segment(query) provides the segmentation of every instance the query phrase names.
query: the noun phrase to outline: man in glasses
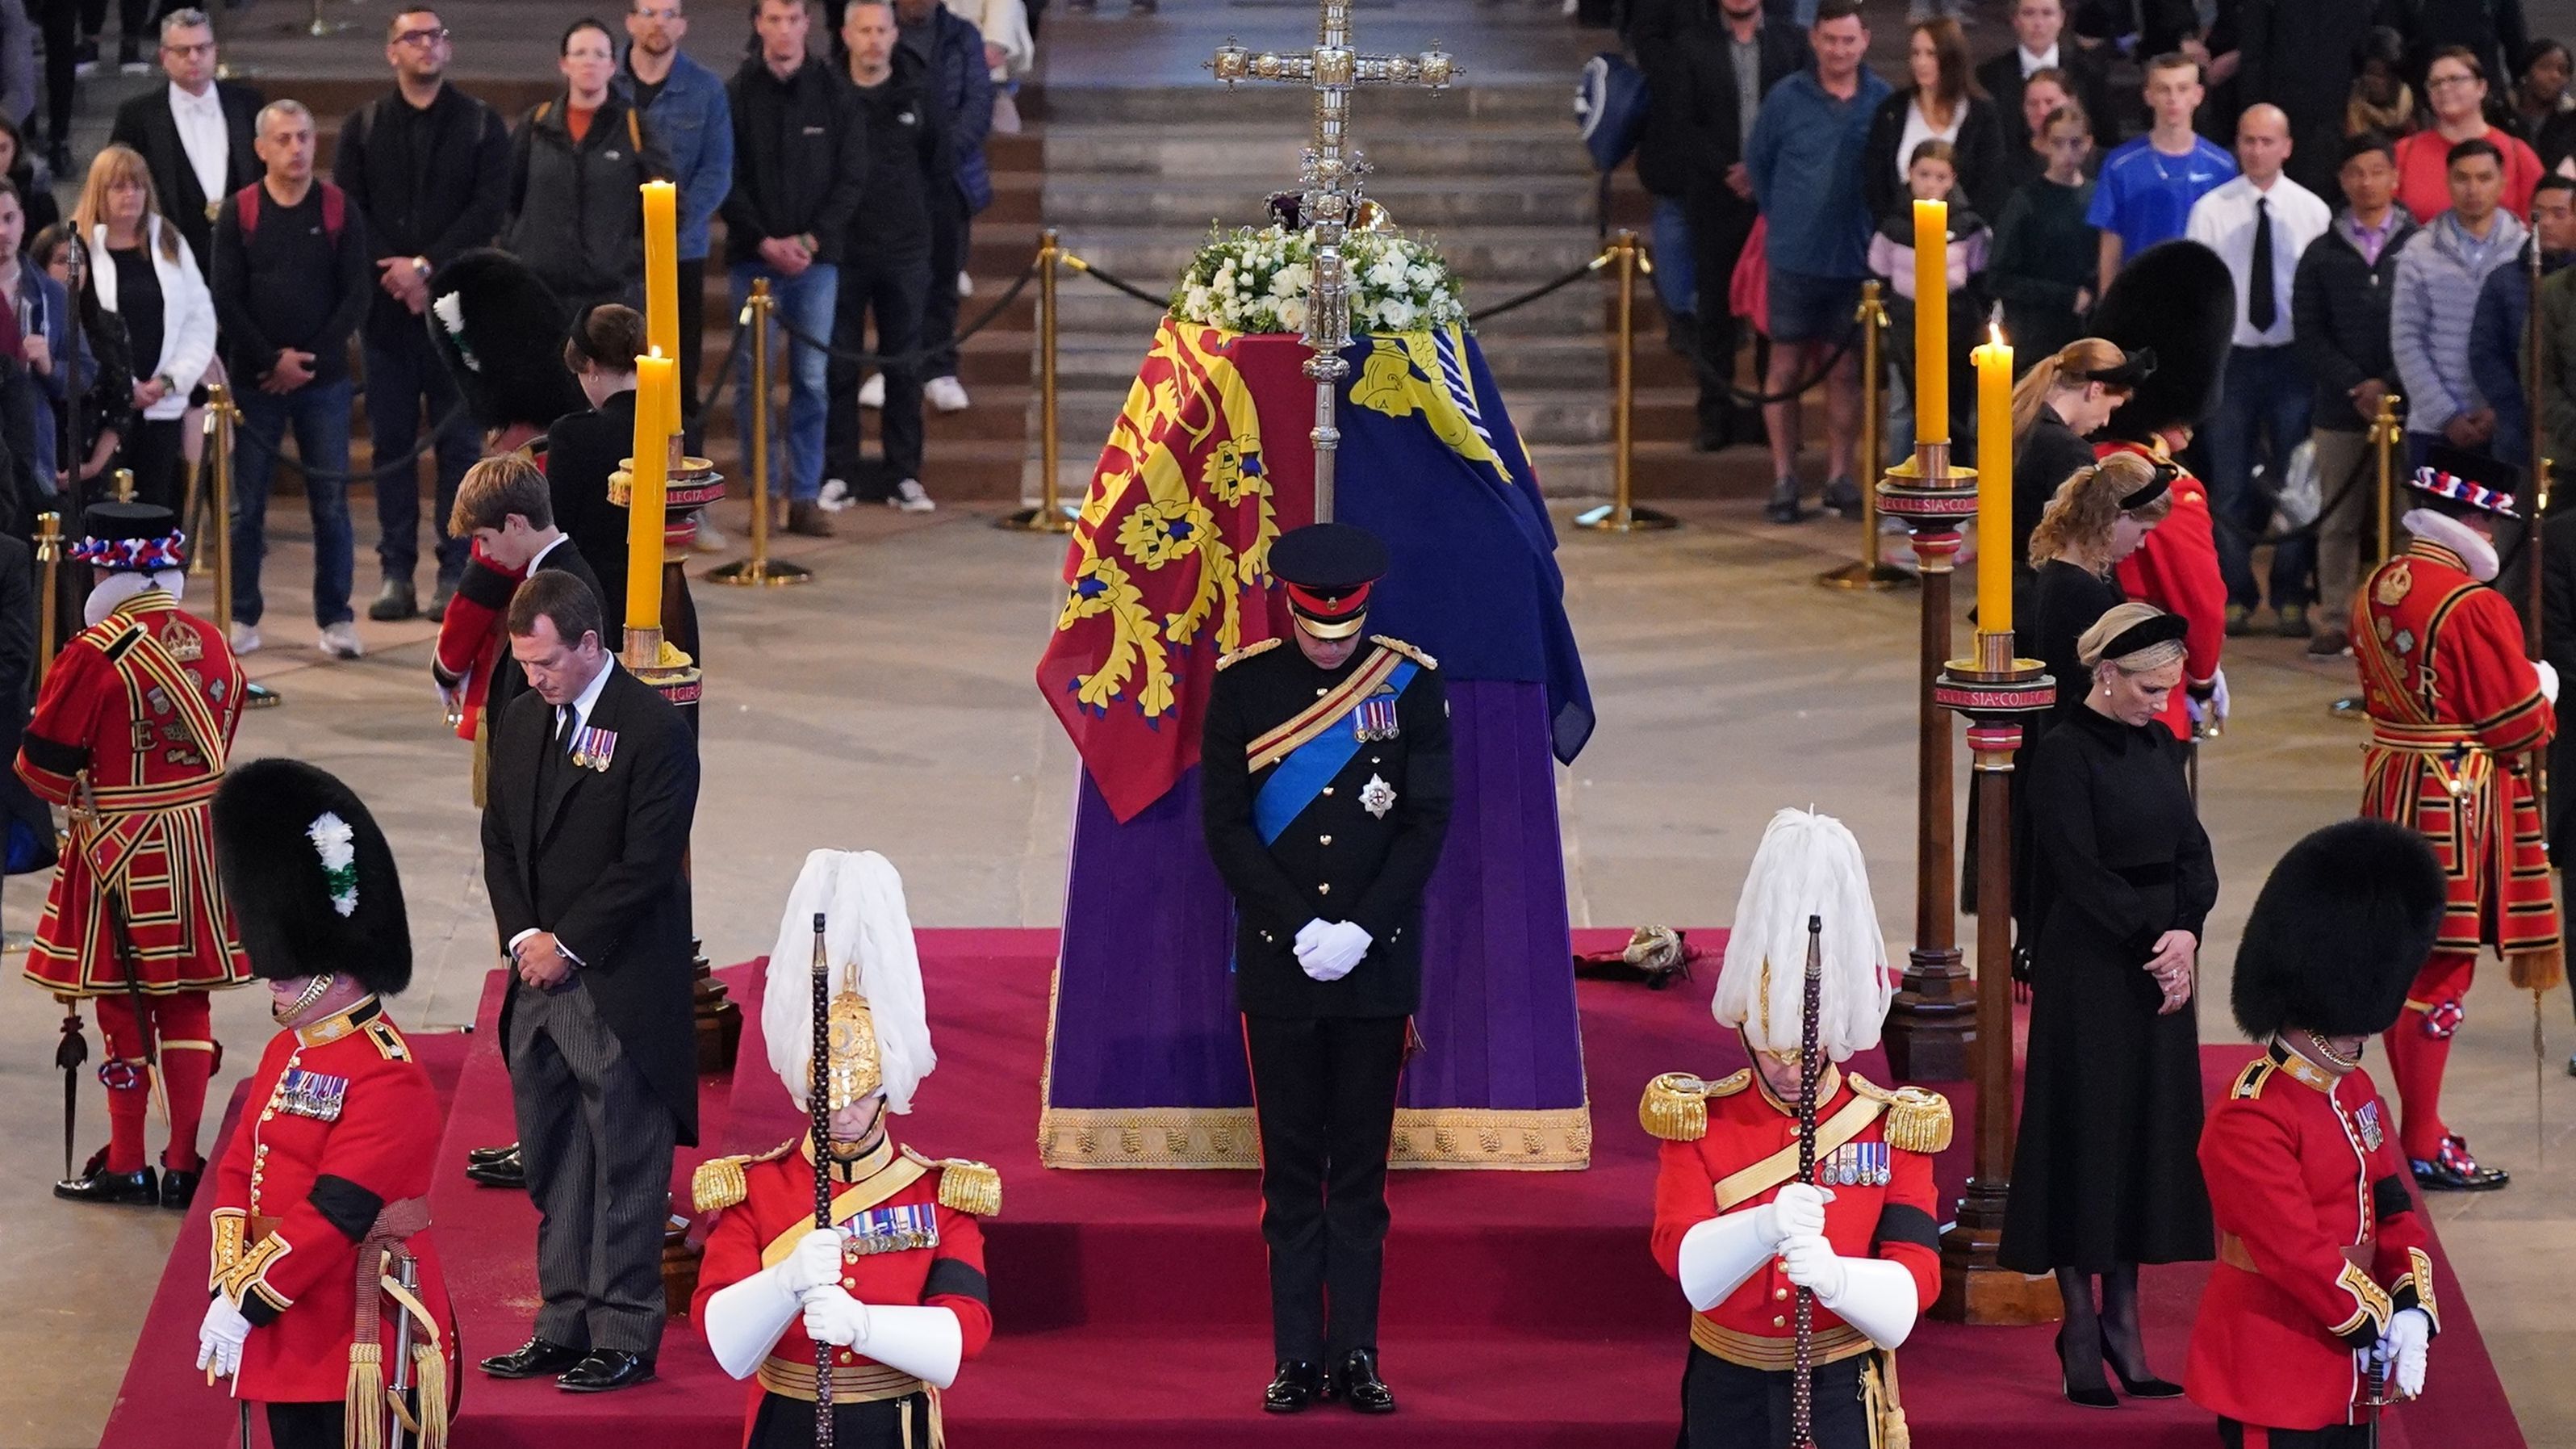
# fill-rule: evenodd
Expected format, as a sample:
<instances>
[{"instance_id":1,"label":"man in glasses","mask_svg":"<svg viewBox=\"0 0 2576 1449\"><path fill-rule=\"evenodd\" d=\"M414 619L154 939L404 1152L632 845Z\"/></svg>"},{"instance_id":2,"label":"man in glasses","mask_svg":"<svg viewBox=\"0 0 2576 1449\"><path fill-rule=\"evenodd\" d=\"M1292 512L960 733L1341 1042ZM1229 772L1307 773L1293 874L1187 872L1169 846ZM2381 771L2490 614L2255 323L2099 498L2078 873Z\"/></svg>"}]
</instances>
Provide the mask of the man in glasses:
<instances>
[{"instance_id":1,"label":"man in glasses","mask_svg":"<svg viewBox=\"0 0 2576 1449\"><path fill-rule=\"evenodd\" d=\"M425 426L436 427L437 506L431 520L437 559L430 617L441 615L466 564L469 544L444 531L460 481L481 451L476 424L458 407L458 392L435 351L424 322L430 273L462 251L490 244L500 225L506 198L510 145L507 127L488 106L445 83L444 70L451 56L449 32L435 10L413 5L389 21L386 55L397 86L346 119L337 148L334 179L363 219L377 292L362 330L368 417L375 459L408 457ZM383 586L368 614L381 622L421 613L415 589L421 509L415 475L382 479L376 488Z\"/></svg>"},{"instance_id":2,"label":"man in glasses","mask_svg":"<svg viewBox=\"0 0 2576 1449\"><path fill-rule=\"evenodd\" d=\"M144 156L161 208L177 227L201 270L210 268L213 219L223 201L264 174L254 150L254 119L264 100L259 90L217 78L217 44L211 21L203 10L184 8L167 13L159 25L159 61L169 83L134 96L117 108L110 141L129 146Z\"/></svg>"}]
</instances>

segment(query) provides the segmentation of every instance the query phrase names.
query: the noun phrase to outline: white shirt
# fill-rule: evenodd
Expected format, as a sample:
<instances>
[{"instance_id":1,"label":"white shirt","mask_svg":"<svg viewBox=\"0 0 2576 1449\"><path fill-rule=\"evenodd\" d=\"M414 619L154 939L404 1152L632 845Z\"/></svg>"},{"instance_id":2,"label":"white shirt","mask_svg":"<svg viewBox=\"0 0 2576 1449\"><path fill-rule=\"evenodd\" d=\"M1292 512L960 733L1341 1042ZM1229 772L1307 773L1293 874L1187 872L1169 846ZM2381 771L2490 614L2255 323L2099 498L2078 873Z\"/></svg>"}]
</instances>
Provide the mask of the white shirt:
<instances>
[{"instance_id":1,"label":"white shirt","mask_svg":"<svg viewBox=\"0 0 2576 1449\"><path fill-rule=\"evenodd\" d=\"M229 146L229 136L217 88L210 82L202 96L192 95L173 82L168 86L169 104L182 146L208 205L213 207L225 197Z\"/></svg>"},{"instance_id":2,"label":"white shirt","mask_svg":"<svg viewBox=\"0 0 2576 1449\"><path fill-rule=\"evenodd\" d=\"M2053 43L2045 52L2035 53L2017 45L2016 50L2022 76L2026 79L2039 70L2059 66L2061 52L2059 44Z\"/></svg>"},{"instance_id":3,"label":"white shirt","mask_svg":"<svg viewBox=\"0 0 2576 1449\"><path fill-rule=\"evenodd\" d=\"M2184 235L2210 248L2224 261L2236 283L2236 322L2232 344L2239 347L2271 347L2292 342L2291 290L2297 264L2306 247L2330 229L2332 212L2320 198L2285 175L2276 178L2267 191L2240 174L2201 197L2191 209ZM2266 202L2273 233L2273 280L2277 309L2272 327L2258 332L2248 320L2257 199Z\"/></svg>"},{"instance_id":4,"label":"white shirt","mask_svg":"<svg viewBox=\"0 0 2576 1449\"><path fill-rule=\"evenodd\" d=\"M1900 184L1906 180L1910 167L1910 160L1918 146L1926 140L1938 139L1955 144L1968 108L1967 100L1963 97L1953 108L1951 124L1945 129L1934 129L1926 120L1919 100L1908 102L1905 123L1896 154L1896 170Z\"/></svg>"}]
</instances>

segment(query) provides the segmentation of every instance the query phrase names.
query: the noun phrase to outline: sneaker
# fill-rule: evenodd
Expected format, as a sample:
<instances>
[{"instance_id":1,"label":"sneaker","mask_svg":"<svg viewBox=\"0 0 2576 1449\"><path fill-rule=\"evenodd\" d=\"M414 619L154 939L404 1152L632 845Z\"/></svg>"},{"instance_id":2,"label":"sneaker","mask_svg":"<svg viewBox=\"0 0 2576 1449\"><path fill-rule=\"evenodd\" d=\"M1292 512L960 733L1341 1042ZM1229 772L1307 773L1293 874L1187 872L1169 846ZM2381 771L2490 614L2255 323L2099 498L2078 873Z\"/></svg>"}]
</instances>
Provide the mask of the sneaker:
<instances>
[{"instance_id":1,"label":"sneaker","mask_svg":"<svg viewBox=\"0 0 2576 1449\"><path fill-rule=\"evenodd\" d=\"M838 477L831 477L826 479L819 492L817 502L827 512L838 512L848 509L856 499L855 491L847 481Z\"/></svg>"},{"instance_id":2,"label":"sneaker","mask_svg":"<svg viewBox=\"0 0 2576 1449\"><path fill-rule=\"evenodd\" d=\"M146 75L151 68L143 56L139 39L129 36L120 40L118 71L125 75Z\"/></svg>"},{"instance_id":3,"label":"sneaker","mask_svg":"<svg viewBox=\"0 0 2576 1449\"><path fill-rule=\"evenodd\" d=\"M379 622L393 622L413 618L418 612L417 596L413 585L409 579L388 578L384 582L377 597L368 607L368 617Z\"/></svg>"},{"instance_id":4,"label":"sneaker","mask_svg":"<svg viewBox=\"0 0 2576 1449\"><path fill-rule=\"evenodd\" d=\"M345 620L323 627L316 647L326 656L344 660L354 660L363 656L364 649L352 622Z\"/></svg>"},{"instance_id":5,"label":"sneaker","mask_svg":"<svg viewBox=\"0 0 2576 1449\"><path fill-rule=\"evenodd\" d=\"M237 656L244 656L258 652L262 647L262 637L257 625L236 621L230 625L229 642L232 653Z\"/></svg>"},{"instance_id":6,"label":"sneaker","mask_svg":"<svg viewBox=\"0 0 2576 1449\"><path fill-rule=\"evenodd\" d=\"M94 36L81 40L75 48L75 62L74 69L76 76L86 77L92 75L98 68L100 56L99 41Z\"/></svg>"},{"instance_id":7,"label":"sneaker","mask_svg":"<svg viewBox=\"0 0 2576 1449\"><path fill-rule=\"evenodd\" d=\"M2285 638L2307 638L2311 634L2305 606L2294 604L2280 605L2277 612L2276 635Z\"/></svg>"},{"instance_id":8,"label":"sneaker","mask_svg":"<svg viewBox=\"0 0 2576 1449\"><path fill-rule=\"evenodd\" d=\"M2351 639L2345 630L2330 627L2319 630L2311 637L2305 650L2307 656L2313 658L2328 658L2346 655L2351 652Z\"/></svg>"},{"instance_id":9,"label":"sneaker","mask_svg":"<svg viewBox=\"0 0 2576 1449\"><path fill-rule=\"evenodd\" d=\"M935 510L936 503L916 479L906 478L899 482L887 500L889 506L906 513L926 513Z\"/></svg>"},{"instance_id":10,"label":"sneaker","mask_svg":"<svg viewBox=\"0 0 2576 1449\"><path fill-rule=\"evenodd\" d=\"M2252 633L2252 610L2246 606L2230 603L2224 609L2224 632L2227 637L2240 637Z\"/></svg>"},{"instance_id":11,"label":"sneaker","mask_svg":"<svg viewBox=\"0 0 2576 1449\"><path fill-rule=\"evenodd\" d=\"M696 524L692 547L701 552L723 552L730 548L730 538L715 526L703 509L696 514Z\"/></svg>"},{"instance_id":12,"label":"sneaker","mask_svg":"<svg viewBox=\"0 0 2576 1449\"><path fill-rule=\"evenodd\" d=\"M970 274L961 268L957 276L957 293L960 298L971 298L974 294L974 284Z\"/></svg>"},{"instance_id":13,"label":"sneaker","mask_svg":"<svg viewBox=\"0 0 2576 1449\"><path fill-rule=\"evenodd\" d=\"M860 407L867 409L880 409L884 406L885 384L883 373L871 373L858 389L857 400Z\"/></svg>"},{"instance_id":14,"label":"sneaker","mask_svg":"<svg viewBox=\"0 0 2576 1449\"><path fill-rule=\"evenodd\" d=\"M1803 522L1809 516L1801 507L1799 497L1799 482L1793 477L1783 477L1776 481L1769 500L1764 509L1764 516L1771 522L1782 524L1795 524Z\"/></svg>"},{"instance_id":15,"label":"sneaker","mask_svg":"<svg viewBox=\"0 0 2576 1449\"><path fill-rule=\"evenodd\" d=\"M954 375L932 378L924 387L924 397L940 413L952 413L966 410L971 404L968 394Z\"/></svg>"},{"instance_id":16,"label":"sneaker","mask_svg":"<svg viewBox=\"0 0 2576 1449\"><path fill-rule=\"evenodd\" d=\"M790 503L784 531L790 534L807 537L828 538L834 536L834 529L824 512L815 501L795 501Z\"/></svg>"},{"instance_id":17,"label":"sneaker","mask_svg":"<svg viewBox=\"0 0 2576 1449\"><path fill-rule=\"evenodd\" d=\"M1823 508L1846 520L1858 518L1863 510L1862 494L1856 484L1849 477L1837 477L1826 482L1821 499Z\"/></svg>"}]
</instances>

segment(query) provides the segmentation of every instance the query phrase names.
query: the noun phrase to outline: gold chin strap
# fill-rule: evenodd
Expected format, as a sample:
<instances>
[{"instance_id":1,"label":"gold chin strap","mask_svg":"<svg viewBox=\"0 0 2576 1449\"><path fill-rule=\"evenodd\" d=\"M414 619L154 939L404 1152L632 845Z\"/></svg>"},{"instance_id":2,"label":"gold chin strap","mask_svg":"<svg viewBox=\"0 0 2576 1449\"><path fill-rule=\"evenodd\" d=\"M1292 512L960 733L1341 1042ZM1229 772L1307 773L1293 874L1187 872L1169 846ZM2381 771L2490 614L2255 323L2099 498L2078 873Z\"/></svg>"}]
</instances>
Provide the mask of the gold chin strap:
<instances>
[{"instance_id":1,"label":"gold chin strap","mask_svg":"<svg viewBox=\"0 0 2576 1449\"><path fill-rule=\"evenodd\" d=\"M837 1113L880 1089L883 1079L873 1013L864 997L846 989L830 1001L827 1020L830 1057L827 1067L828 1110Z\"/></svg>"}]
</instances>

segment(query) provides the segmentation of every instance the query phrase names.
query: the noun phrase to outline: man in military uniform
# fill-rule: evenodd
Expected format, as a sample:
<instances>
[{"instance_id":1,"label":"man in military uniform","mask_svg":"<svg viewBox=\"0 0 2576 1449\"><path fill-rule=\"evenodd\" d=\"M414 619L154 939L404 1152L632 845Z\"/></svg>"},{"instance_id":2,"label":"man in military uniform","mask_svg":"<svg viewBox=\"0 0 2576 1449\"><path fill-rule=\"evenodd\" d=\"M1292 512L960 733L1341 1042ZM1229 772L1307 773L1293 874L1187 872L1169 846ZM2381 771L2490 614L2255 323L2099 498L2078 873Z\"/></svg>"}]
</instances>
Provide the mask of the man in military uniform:
<instances>
[{"instance_id":1,"label":"man in military uniform","mask_svg":"<svg viewBox=\"0 0 2576 1449\"><path fill-rule=\"evenodd\" d=\"M69 551L96 571L83 631L66 643L48 675L15 765L37 795L68 810L71 832L25 966L25 977L63 999L92 998L107 1047L99 1073L108 1098L111 1136L80 1177L56 1184L55 1195L73 1201L187 1206L203 1171L197 1139L209 1079L218 1061L208 993L249 979L216 876L207 806L222 781L245 680L219 628L180 610L184 540L169 509L108 501L86 511L83 539ZM158 1176L145 1156L145 1120L157 1065L169 1133Z\"/></svg>"},{"instance_id":2,"label":"man in military uniform","mask_svg":"<svg viewBox=\"0 0 2576 1449\"><path fill-rule=\"evenodd\" d=\"M1651 1250L1693 1308L1684 1385L1684 1449L1789 1449L1795 1291L1815 1292L1810 1349L1814 1444L1820 1449L1870 1449L1883 1426L1902 1426L1891 1356L1939 1291L1938 1205L1931 1158L1950 1141L1951 1110L1940 1095L1914 1088L1884 1089L1827 1062L1817 1078L1815 1177L1797 1181L1803 986L1811 916L1823 918L1817 1047L1836 1063L1875 1045L1891 995L1891 974L1858 843L1838 820L1785 809L1768 826L1741 894L1712 1007L1717 1021L1737 1032L1754 1065L1712 1083L1691 1074L1665 1074L1648 1085L1639 1113L1647 1132L1661 1139Z\"/></svg>"},{"instance_id":3,"label":"man in military uniform","mask_svg":"<svg viewBox=\"0 0 2576 1449\"><path fill-rule=\"evenodd\" d=\"M2361 1449L2376 1444L2379 1404L2423 1392L2428 1345L2440 1328L2427 1226L2412 1197L2381 1099L2360 1063L2370 1037L2398 1021L2417 969L2442 927L2448 893L2443 871L2417 832L2365 818L2328 826L2295 845L2272 871L2249 915L2234 970L2231 1001L2238 1025L2263 1048L2208 1113L2198 1151L2221 1241L2190 1340L2185 1389L2192 1401L2215 1414L2227 1449Z\"/></svg>"},{"instance_id":4,"label":"man in military uniform","mask_svg":"<svg viewBox=\"0 0 2576 1449\"><path fill-rule=\"evenodd\" d=\"M1270 1412L1298 1412L1318 1398L1340 1397L1362 1413L1391 1413L1396 1403L1379 1375L1376 1331L1384 1238L1387 1156L1410 1018L1420 1002L1422 897L1441 850L1453 798L1446 698L1432 660L1399 639L1361 636L1370 590L1389 562L1379 540L1350 525L1319 524L1282 534L1270 551L1271 570L1284 586L1293 629L1220 660L1204 720L1201 787L1206 841L1236 903L1235 993L1244 1021L1262 1150L1263 1229L1269 1248L1276 1373L1263 1398Z\"/></svg>"},{"instance_id":5,"label":"man in military uniform","mask_svg":"<svg viewBox=\"0 0 2576 1449\"><path fill-rule=\"evenodd\" d=\"M212 1181L210 1300L199 1330L198 1367L234 1378L237 1397L266 1404L271 1442L281 1449L343 1449L349 1428L384 1443L388 1391L404 1388L416 1444L444 1444L455 1328L429 1226L430 1145L441 1111L433 1086L379 1000L409 984L412 945L394 856L369 811L340 780L298 761L267 758L233 771L212 802L214 836L253 972L269 984L279 1027L250 1078L246 1109Z\"/></svg>"},{"instance_id":6,"label":"man in military uniform","mask_svg":"<svg viewBox=\"0 0 2576 1449\"><path fill-rule=\"evenodd\" d=\"M829 1054L822 1071L829 1131L819 1144L811 1130L762 1155L714 1159L692 1179L697 1210L718 1214L708 1235L693 1312L718 1363L735 1378L749 1380L746 1449L809 1447L816 1440L817 1340L830 1347L834 1443L842 1449L930 1449L942 1441L938 1396L991 1336L979 1219L1000 1209L1000 1177L986 1164L927 1158L893 1141L885 1116L909 1112L917 1085L934 1067L919 968L899 875L880 854L819 850L810 854L788 902L765 986L762 1020L771 1064L801 1109L814 1112L814 995L815 920L823 920ZM815 1227L818 1157L830 1166L833 1228Z\"/></svg>"},{"instance_id":7,"label":"man in military uniform","mask_svg":"<svg viewBox=\"0 0 2576 1449\"><path fill-rule=\"evenodd\" d=\"M2554 736L2555 671L2524 656L2524 628L2512 605L2490 585L2497 574L2496 519L2519 517L2516 469L2480 455L2438 447L2412 478L2416 505L2399 520L2411 538L2364 581L2352 605L2352 637L2371 725L2360 813L2410 826L2425 834L2448 878L2448 906L2437 938L2385 1043L2402 1110L2400 1141L2416 1181L2428 1189L2479 1191L2506 1186L2506 1172L2480 1165L2441 1119L2439 1093L2480 946L2492 946L2506 959L2514 986L2547 989L2564 975L2558 910L2531 780L2531 760Z\"/></svg>"}]
</instances>

